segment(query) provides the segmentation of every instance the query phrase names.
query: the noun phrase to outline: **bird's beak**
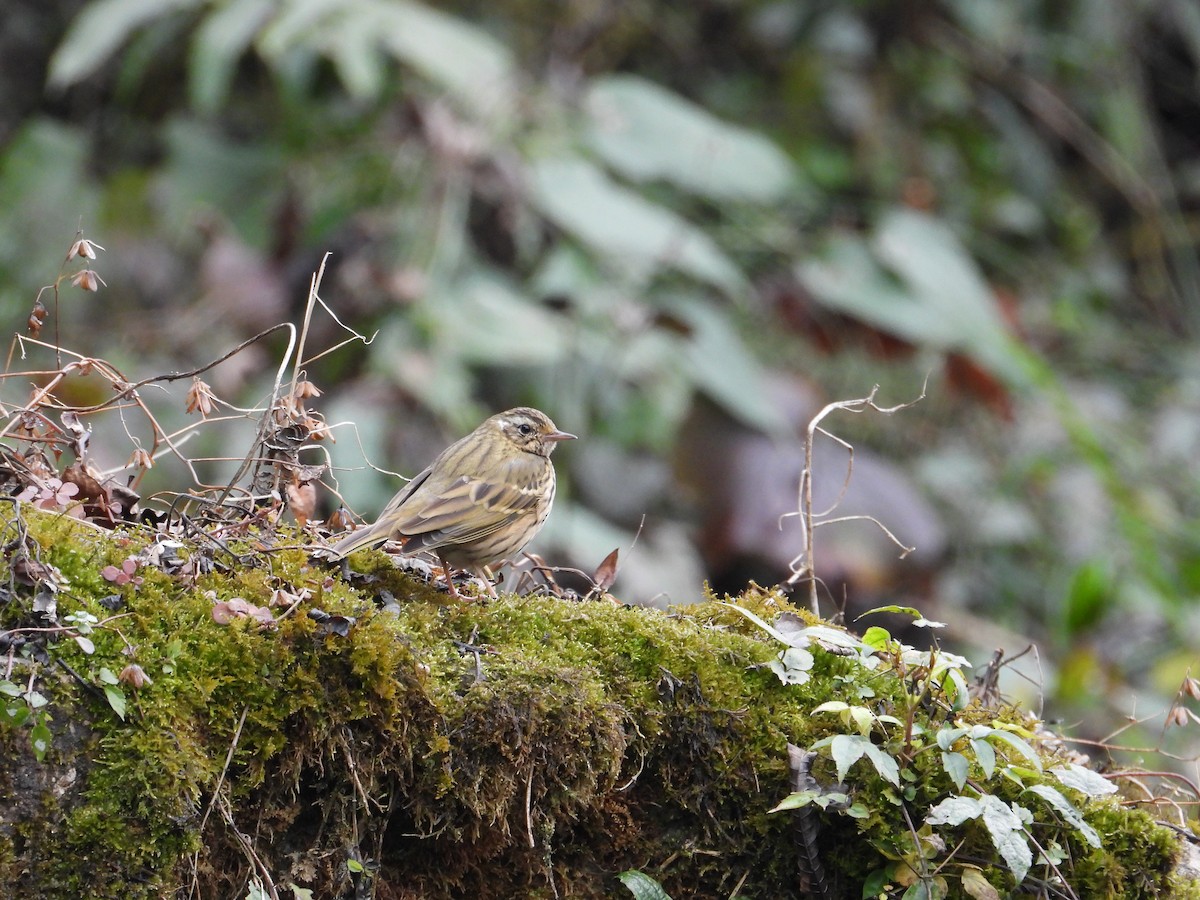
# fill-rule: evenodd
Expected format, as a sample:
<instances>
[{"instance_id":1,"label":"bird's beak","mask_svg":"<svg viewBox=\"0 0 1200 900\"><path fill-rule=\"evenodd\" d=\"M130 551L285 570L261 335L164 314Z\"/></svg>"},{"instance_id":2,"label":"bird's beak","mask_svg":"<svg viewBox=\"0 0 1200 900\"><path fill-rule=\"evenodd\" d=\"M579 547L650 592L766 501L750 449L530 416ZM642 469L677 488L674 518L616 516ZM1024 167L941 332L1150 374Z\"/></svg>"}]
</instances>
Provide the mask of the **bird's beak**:
<instances>
[{"instance_id":1,"label":"bird's beak","mask_svg":"<svg viewBox=\"0 0 1200 900\"><path fill-rule=\"evenodd\" d=\"M543 436L543 440L550 442L558 442L577 439L576 435L557 430Z\"/></svg>"}]
</instances>

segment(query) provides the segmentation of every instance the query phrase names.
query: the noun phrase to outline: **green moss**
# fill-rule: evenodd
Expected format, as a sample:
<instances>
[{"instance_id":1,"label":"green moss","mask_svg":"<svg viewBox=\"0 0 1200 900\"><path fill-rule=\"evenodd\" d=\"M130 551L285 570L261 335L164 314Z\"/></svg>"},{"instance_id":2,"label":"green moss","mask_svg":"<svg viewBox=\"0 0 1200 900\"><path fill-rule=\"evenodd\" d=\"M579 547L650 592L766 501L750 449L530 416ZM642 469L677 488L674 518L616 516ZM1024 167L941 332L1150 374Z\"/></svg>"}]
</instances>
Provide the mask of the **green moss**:
<instances>
[{"instance_id":1,"label":"green moss","mask_svg":"<svg viewBox=\"0 0 1200 900\"><path fill-rule=\"evenodd\" d=\"M869 672L846 657L818 651L807 684L784 686L766 666L781 650L745 617L717 598L669 612L530 596L457 603L397 570L378 552L354 555L367 574L350 585L297 551L261 552L270 535L245 535L230 548L254 564L215 568L193 581L142 568L141 583L115 587L98 573L140 549L140 536L101 534L61 517L30 515L29 529L72 583L59 597L60 616L80 608L108 617L100 597L121 593L120 617L93 632L93 655L66 639L50 644L50 655L71 667L93 690L45 665L30 670L51 697L56 759L34 764L22 733L0 729L6 756L0 787L16 786L20 772L76 766L77 784L11 829L0 828L0 874L23 873L32 896L158 897L197 882L204 896L241 896L254 868L235 830L250 836L256 857L280 885L293 881L328 897L351 889L348 854L368 862L380 885L403 885L410 896L553 896L549 881L580 898L619 895L614 872L649 866L674 896L781 895L795 882L794 815L768 812L790 789L786 744L809 745L844 728L835 715L811 713L822 702L837 698L903 717L911 710L931 732L948 717L936 704L916 704L890 668ZM859 896L865 875L913 852L908 822L954 791L935 751L907 759L906 799L861 761L850 774L864 817L821 814L828 867L846 896ZM1169 884L1177 845L1172 833L1115 804L1091 804L1086 814L1105 840L1100 852L1060 829L1080 896L1193 897L1192 887ZM214 622L212 597L266 604L276 589L310 596L266 630L251 619ZM154 681L137 691L126 685L127 718L118 719L99 690L101 669L118 670L135 661ZM754 588L735 601L764 619L792 610L781 594ZM964 827L960 852L985 861L995 857L984 829ZM960 718L984 724L1019 714L976 706ZM310 610L354 620L345 636L308 615ZM23 594L3 610L9 627L30 609ZM830 760L821 758L813 772L824 784L836 781ZM385 590L399 601L398 612L381 611L374 598ZM1020 803L1016 784L1000 784L996 793ZM984 870L998 886L1008 877L997 867Z\"/></svg>"}]
</instances>

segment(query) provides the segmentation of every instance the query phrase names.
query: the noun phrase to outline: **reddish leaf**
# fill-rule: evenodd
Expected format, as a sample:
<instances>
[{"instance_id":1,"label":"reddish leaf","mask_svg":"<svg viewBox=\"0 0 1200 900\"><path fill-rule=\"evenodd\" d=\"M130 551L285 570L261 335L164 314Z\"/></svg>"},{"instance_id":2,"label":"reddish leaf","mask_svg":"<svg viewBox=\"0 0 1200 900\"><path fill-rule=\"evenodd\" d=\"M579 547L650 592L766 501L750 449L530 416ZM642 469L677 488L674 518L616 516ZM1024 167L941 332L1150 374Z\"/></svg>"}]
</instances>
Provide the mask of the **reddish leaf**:
<instances>
[{"instance_id":1,"label":"reddish leaf","mask_svg":"<svg viewBox=\"0 0 1200 900\"><path fill-rule=\"evenodd\" d=\"M614 582L617 576L619 567L618 561L619 547L607 555L597 568L593 577L596 590L601 593L607 592Z\"/></svg>"}]
</instances>

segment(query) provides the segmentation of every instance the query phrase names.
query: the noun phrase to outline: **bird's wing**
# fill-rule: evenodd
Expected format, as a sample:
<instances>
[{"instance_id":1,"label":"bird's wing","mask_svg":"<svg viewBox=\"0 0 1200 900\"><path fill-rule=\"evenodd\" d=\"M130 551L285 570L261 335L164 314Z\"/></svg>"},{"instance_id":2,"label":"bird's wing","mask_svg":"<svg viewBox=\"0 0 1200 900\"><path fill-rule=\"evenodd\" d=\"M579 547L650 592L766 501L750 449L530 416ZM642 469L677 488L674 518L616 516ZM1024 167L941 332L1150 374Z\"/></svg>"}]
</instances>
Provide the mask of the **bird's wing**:
<instances>
[{"instance_id":1,"label":"bird's wing","mask_svg":"<svg viewBox=\"0 0 1200 900\"><path fill-rule=\"evenodd\" d=\"M535 510L544 492L543 483L519 470L512 474L495 478L461 475L439 486L427 484L421 490L413 491L397 509L398 516L390 523L393 532L415 537L426 536L421 545L429 547L450 543L467 543L489 535L521 513Z\"/></svg>"}]
</instances>

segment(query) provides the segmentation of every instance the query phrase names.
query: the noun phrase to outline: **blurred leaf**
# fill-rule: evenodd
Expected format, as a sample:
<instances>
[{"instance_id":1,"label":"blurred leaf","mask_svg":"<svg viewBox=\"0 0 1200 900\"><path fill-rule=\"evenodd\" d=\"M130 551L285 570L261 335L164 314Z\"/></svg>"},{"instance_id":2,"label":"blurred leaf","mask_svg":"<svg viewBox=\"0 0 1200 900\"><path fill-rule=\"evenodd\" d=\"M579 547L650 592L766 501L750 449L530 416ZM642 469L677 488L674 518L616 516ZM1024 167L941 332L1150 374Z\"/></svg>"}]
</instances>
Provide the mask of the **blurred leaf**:
<instances>
[{"instance_id":1,"label":"blurred leaf","mask_svg":"<svg viewBox=\"0 0 1200 900\"><path fill-rule=\"evenodd\" d=\"M346 15L333 18L322 31L321 44L332 61L345 88L352 97L361 101L370 101L379 97L385 81L384 57L380 46L381 34L381 24L375 16L365 15Z\"/></svg>"},{"instance_id":2,"label":"blurred leaf","mask_svg":"<svg viewBox=\"0 0 1200 900\"><path fill-rule=\"evenodd\" d=\"M422 5L391 0L375 0L368 5L385 8L387 14L380 23L382 40L388 49L430 79L446 88L466 107L488 120L506 120L516 102L517 68L509 50L484 31L458 18Z\"/></svg>"},{"instance_id":3,"label":"blurred leaf","mask_svg":"<svg viewBox=\"0 0 1200 900\"><path fill-rule=\"evenodd\" d=\"M216 111L225 101L239 61L277 6L275 0L240 0L220 6L203 20L197 31L189 56L189 89L192 103L199 110L210 113Z\"/></svg>"},{"instance_id":4,"label":"blurred leaf","mask_svg":"<svg viewBox=\"0 0 1200 900\"><path fill-rule=\"evenodd\" d=\"M180 117L167 124L165 130L169 158L161 174L162 193L167 202L163 219L182 229L194 227L196 212L216 210L233 222L242 239L254 246L266 246L278 197L283 187L282 176L284 161L280 146L272 144L248 145L232 143L216 129Z\"/></svg>"},{"instance_id":5,"label":"blurred leaf","mask_svg":"<svg viewBox=\"0 0 1200 900\"><path fill-rule=\"evenodd\" d=\"M466 362L488 365L545 365L562 359L566 346L562 318L519 293L513 285L498 275L484 270L476 270L444 291L428 297L425 304L428 317L436 319L440 349Z\"/></svg>"},{"instance_id":6,"label":"blurred leaf","mask_svg":"<svg viewBox=\"0 0 1200 900\"><path fill-rule=\"evenodd\" d=\"M804 262L797 268L797 275L820 301L916 345L965 352L1010 384L1026 384L1026 353L1008 333L992 293L965 250L945 225L930 216L910 210L896 210L883 217L870 244L858 237L844 234L834 239L821 259Z\"/></svg>"},{"instance_id":7,"label":"blurred leaf","mask_svg":"<svg viewBox=\"0 0 1200 900\"><path fill-rule=\"evenodd\" d=\"M138 29L151 22L179 11L203 6L211 0L96 0L83 6L51 60L47 81L48 87L62 89L88 77L108 59L116 54L118 49Z\"/></svg>"},{"instance_id":8,"label":"blurred leaf","mask_svg":"<svg viewBox=\"0 0 1200 900\"><path fill-rule=\"evenodd\" d=\"M332 58L347 89L359 99L375 99L383 86L382 73L374 61L379 48L450 92L462 106L488 121L507 120L515 103L516 68L508 49L485 32L457 17L406 0L299 0L288 5L264 33L258 47L266 58L279 65L292 49L313 45Z\"/></svg>"},{"instance_id":9,"label":"blurred leaf","mask_svg":"<svg viewBox=\"0 0 1200 900\"><path fill-rule=\"evenodd\" d=\"M1023 368L1017 356L1017 346L1009 334L992 291L968 253L945 223L931 216L911 210L897 209L884 216L876 229L873 244L880 259L901 277L917 302L927 307L931 314L942 318L953 335L953 345L968 352L995 373L1014 383L1024 382Z\"/></svg>"},{"instance_id":10,"label":"blurred leaf","mask_svg":"<svg viewBox=\"0 0 1200 900\"><path fill-rule=\"evenodd\" d=\"M1106 607L1110 605L1112 600L1112 588L1111 579L1104 564L1097 561L1089 561L1079 566L1076 570L1067 593L1065 615L1064 619L1068 637L1075 638L1083 631L1093 626L1103 617Z\"/></svg>"},{"instance_id":11,"label":"blurred leaf","mask_svg":"<svg viewBox=\"0 0 1200 900\"><path fill-rule=\"evenodd\" d=\"M746 348L729 316L716 306L695 298L675 297L668 305L671 311L689 326L690 334L683 342L685 369L694 384L733 416L751 427L768 433L781 435L789 432L790 426L783 413L769 402L764 373L756 358Z\"/></svg>"},{"instance_id":12,"label":"blurred leaf","mask_svg":"<svg viewBox=\"0 0 1200 900\"><path fill-rule=\"evenodd\" d=\"M529 178L533 202L553 222L607 260L608 266L622 270L633 282L646 281L659 271L672 268L737 296L747 289L743 275L707 234L669 210L610 180L596 167L576 157L539 160L532 164Z\"/></svg>"},{"instance_id":13,"label":"blurred leaf","mask_svg":"<svg viewBox=\"0 0 1200 900\"><path fill-rule=\"evenodd\" d=\"M627 177L638 181L666 180L688 191L717 200L740 200L767 203L783 198L796 180L791 161L765 136L717 119L702 108L652 82L632 75L614 75L595 79L584 100L588 114L587 141L606 163Z\"/></svg>"},{"instance_id":14,"label":"blurred leaf","mask_svg":"<svg viewBox=\"0 0 1200 900\"><path fill-rule=\"evenodd\" d=\"M473 379L462 359L455 352L440 355L414 334L408 322L396 317L382 329L376 341L377 348L371 360L399 385L419 399L430 411L461 427L474 427L478 422L477 409L472 398ZM356 421L363 422L360 415Z\"/></svg>"},{"instance_id":15,"label":"blurred leaf","mask_svg":"<svg viewBox=\"0 0 1200 900\"><path fill-rule=\"evenodd\" d=\"M87 151L85 138L81 132L48 120L37 119L29 123L17 134L0 159L0 215L5 238L0 244L0 266L9 282L31 289L47 281L47 273L58 271L77 229L81 226L90 233L97 217L98 192L83 171Z\"/></svg>"}]
</instances>

